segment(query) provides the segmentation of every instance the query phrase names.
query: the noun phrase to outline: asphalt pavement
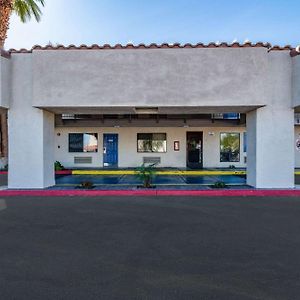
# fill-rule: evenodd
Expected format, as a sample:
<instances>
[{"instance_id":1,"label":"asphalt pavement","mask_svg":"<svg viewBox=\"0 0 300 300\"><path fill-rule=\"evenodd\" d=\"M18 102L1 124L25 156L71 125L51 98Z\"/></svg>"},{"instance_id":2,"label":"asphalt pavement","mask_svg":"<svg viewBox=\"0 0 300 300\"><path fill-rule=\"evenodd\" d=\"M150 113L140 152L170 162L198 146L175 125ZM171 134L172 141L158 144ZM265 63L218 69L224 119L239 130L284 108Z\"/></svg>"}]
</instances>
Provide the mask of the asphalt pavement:
<instances>
[{"instance_id":1,"label":"asphalt pavement","mask_svg":"<svg viewBox=\"0 0 300 300\"><path fill-rule=\"evenodd\" d=\"M300 199L293 197L289 198L253 197L235 198L193 197L106 197L102 198L74 197L59 197L55 198L43 197L0 198L0 299L154 299L228 299L232 300L255 299L274 300L299 299L300 289Z\"/></svg>"}]
</instances>

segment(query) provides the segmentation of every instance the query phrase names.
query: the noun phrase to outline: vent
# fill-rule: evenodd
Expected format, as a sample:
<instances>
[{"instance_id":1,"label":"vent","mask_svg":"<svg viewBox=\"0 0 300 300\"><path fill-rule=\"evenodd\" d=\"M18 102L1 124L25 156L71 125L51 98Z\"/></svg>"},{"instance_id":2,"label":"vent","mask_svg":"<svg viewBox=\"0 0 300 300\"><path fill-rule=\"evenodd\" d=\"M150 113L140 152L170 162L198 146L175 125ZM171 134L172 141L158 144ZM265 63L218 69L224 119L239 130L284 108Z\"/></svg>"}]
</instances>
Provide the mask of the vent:
<instances>
[{"instance_id":1,"label":"vent","mask_svg":"<svg viewBox=\"0 0 300 300\"><path fill-rule=\"evenodd\" d=\"M143 157L143 163L146 164L160 164L161 162L161 158L159 157Z\"/></svg>"},{"instance_id":2,"label":"vent","mask_svg":"<svg viewBox=\"0 0 300 300\"><path fill-rule=\"evenodd\" d=\"M92 162L92 157L74 157L74 163L77 164L91 164Z\"/></svg>"}]
</instances>

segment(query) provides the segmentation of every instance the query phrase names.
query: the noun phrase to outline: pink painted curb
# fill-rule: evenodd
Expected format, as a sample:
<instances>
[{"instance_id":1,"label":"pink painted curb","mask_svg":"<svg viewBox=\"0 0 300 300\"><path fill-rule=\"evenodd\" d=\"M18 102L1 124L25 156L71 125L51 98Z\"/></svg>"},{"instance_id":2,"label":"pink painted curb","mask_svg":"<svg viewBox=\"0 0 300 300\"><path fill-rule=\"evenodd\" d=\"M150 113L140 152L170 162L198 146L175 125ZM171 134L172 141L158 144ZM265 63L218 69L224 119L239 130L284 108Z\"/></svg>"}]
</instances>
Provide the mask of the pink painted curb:
<instances>
[{"instance_id":1,"label":"pink painted curb","mask_svg":"<svg viewBox=\"0 0 300 300\"><path fill-rule=\"evenodd\" d=\"M254 196L265 197L269 196L282 197L300 197L300 190L2 190L0 193L0 197L11 196L35 196L48 197L71 196L85 196L90 197L113 196L187 196L210 197L208 196L217 197L215 196L224 197L239 197Z\"/></svg>"},{"instance_id":2,"label":"pink painted curb","mask_svg":"<svg viewBox=\"0 0 300 300\"><path fill-rule=\"evenodd\" d=\"M55 174L58 175L72 175L72 170L62 170L58 171L55 171Z\"/></svg>"}]
</instances>

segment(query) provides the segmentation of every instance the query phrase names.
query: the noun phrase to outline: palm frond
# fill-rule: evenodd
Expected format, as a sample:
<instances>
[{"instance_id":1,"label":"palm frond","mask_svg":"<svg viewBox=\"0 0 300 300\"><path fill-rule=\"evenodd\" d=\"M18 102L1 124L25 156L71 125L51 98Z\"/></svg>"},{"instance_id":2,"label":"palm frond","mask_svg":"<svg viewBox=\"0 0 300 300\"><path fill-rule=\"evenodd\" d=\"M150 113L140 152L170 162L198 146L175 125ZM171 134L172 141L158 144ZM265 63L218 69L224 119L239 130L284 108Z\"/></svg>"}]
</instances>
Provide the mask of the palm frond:
<instances>
[{"instance_id":1,"label":"palm frond","mask_svg":"<svg viewBox=\"0 0 300 300\"><path fill-rule=\"evenodd\" d=\"M45 5L45 0L14 0L13 3L13 9L16 14L20 17L21 21L25 23L26 22L30 20L33 15L35 19L38 23L40 21L42 13L40 7Z\"/></svg>"}]
</instances>

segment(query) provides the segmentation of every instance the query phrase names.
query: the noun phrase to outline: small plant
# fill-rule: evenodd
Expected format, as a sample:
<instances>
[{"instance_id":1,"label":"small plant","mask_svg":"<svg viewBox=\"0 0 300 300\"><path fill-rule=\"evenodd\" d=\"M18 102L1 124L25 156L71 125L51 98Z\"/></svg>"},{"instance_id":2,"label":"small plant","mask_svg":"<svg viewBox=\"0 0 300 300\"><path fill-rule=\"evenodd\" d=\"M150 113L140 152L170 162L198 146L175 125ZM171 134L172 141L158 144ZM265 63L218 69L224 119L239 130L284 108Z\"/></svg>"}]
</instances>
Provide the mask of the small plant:
<instances>
[{"instance_id":1,"label":"small plant","mask_svg":"<svg viewBox=\"0 0 300 300\"><path fill-rule=\"evenodd\" d=\"M93 189L95 187L93 183L89 181L84 181L80 183L78 187L78 188L85 189Z\"/></svg>"},{"instance_id":2,"label":"small plant","mask_svg":"<svg viewBox=\"0 0 300 300\"><path fill-rule=\"evenodd\" d=\"M0 169L2 171L8 171L8 164L4 165L6 166L2 166L4 167Z\"/></svg>"},{"instance_id":3,"label":"small plant","mask_svg":"<svg viewBox=\"0 0 300 300\"><path fill-rule=\"evenodd\" d=\"M219 181L215 182L212 186L212 188L219 188L217 189L226 188L227 187L226 183L222 181Z\"/></svg>"},{"instance_id":4,"label":"small plant","mask_svg":"<svg viewBox=\"0 0 300 300\"><path fill-rule=\"evenodd\" d=\"M55 171L59 171L64 170L64 168L62 164L58 161L55 161L54 165Z\"/></svg>"},{"instance_id":5,"label":"small plant","mask_svg":"<svg viewBox=\"0 0 300 300\"><path fill-rule=\"evenodd\" d=\"M145 188L150 188L152 183L153 178L156 173L155 164L145 165L144 162L141 166L136 169L136 176L140 179L142 180L144 189Z\"/></svg>"}]
</instances>

